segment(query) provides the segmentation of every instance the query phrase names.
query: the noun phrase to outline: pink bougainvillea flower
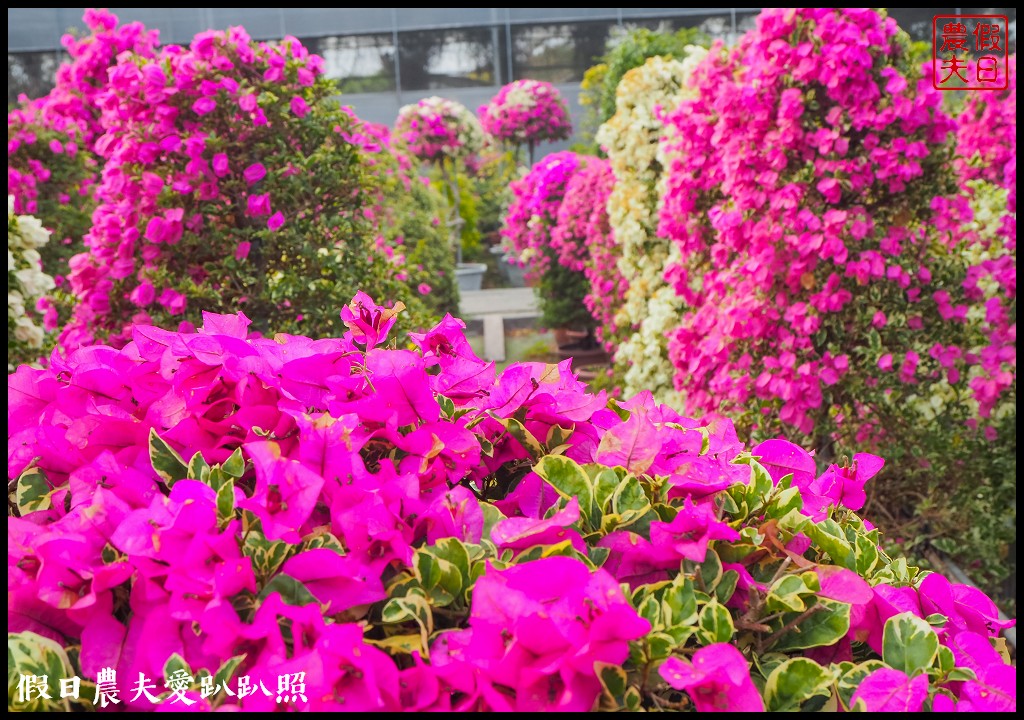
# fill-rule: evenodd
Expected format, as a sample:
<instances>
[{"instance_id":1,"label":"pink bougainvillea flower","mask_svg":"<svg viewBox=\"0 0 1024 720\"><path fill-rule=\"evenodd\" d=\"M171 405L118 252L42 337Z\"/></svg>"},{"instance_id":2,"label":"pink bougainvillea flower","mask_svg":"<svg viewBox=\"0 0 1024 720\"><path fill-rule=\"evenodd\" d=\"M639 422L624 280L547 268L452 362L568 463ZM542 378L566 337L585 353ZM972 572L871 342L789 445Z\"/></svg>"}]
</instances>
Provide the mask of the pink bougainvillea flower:
<instances>
[{"instance_id":1,"label":"pink bougainvillea flower","mask_svg":"<svg viewBox=\"0 0 1024 720\"><path fill-rule=\"evenodd\" d=\"M918 588L922 610L925 614L940 613L950 619L942 632L952 635L965 631L976 633L986 636L996 636L1000 630L1015 626L1015 620L1000 620L998 608L985 594L976 588L966 585L951 583L948 579L937 573L931 573L921 583Z\"/></svg>"},{"instance_id":2,"label":"pink bougainvillea flower","mask_svg":"<svg viewBox=\"0 0 1024 720\"><path fill-rule=\"evenodd\" d=\"M928 679L926 675L918 675L912 679L901 671L883 667L873 671L860 682L851 699L851 708L861 702L867 712L920 712L924 702L928 695Z\"/></svg>"},{"instance_id":3,"label":"pink bougainvillea flower","mask_svg":"<svg viewBox=\"0 0 1024 720\"><path fill-rule=\"evenodd\" d=\"M814 479L816 467L813 457L807 451L791 442L780 439L766 440L751 449L751 454L756 457L760 457L760 461L776 485L785 475L793 474L793 486L801 487L809 485Z\"/></svg>"},{"instance_id":4,"label":"pink bougainvillea flower","mask_svg":"<svg viewBox=\"0 0 1024 720\"><path fill-rule=\"evenodd\" d=\"M365 345L367 349L375 347L383 341L397 320L397 314L404 308L404 304L398 302L392 309L376 305L370 297L362 292L357 292L351 304L341 309L341 318L349 330L352 337L355 341Z\"/></svg>"},{"instance_id":5,"label":"pink bougainvillea flower","mask_svg":"<svg viewBox=\"0 0 1024 720\"><path fill-rule=\"evenodd\" d=\"M216 102L214 98L208 97L201 97L192 104L193 111L198 115L202 116L207 114L216 109Z\"/></svg>"},{"instance_id":6,"label":"pink bougainvillea flower","mask_svg":"<svg viewBox=\"0 0 1024 720\"><path fill-rule=\"evenodd\" d=\"M238 503L240 507L250 510L262 520L264 532L269 539L297 543L300 539L297 529L301 527L311 515L324 481L322 477L303 466L300 462L282 456L280 445L270 441L247 443L245 448L255 467L257 480L254 494Z\"/></svg>"},{"instance_id":7,"label":"pink bougainvillea flower","mask_svg":"<svg viewBox=\"0 0 1024 720\"><path fill-rule=\"evenodd\" d=\"M300 553L288 559L280 571L302 582L306 587L325 606L324 613L331 615L359 606L367 606L387 596L378 573L365 566L354 556L342 556L327 548L315 548Z\"/></svg>"},{"instance_id":8,"label":"pink bougainvillea flower","mask_svg":"<svg viewBox=\"0 0 1024 720\"><path fill-rule=\"evenodd\" d=\"M267 173L265 166L261 163L258 162L247 166L243 172L243 177L248 185L252 185L263 179Z\"/></svg>"},{"instance_id":9,"label":"pink bougainvillea flower","mask_svg":"<svg viewBox=\"0 0 1024 720\"><path fill-rule=\"evenodd\" d=\"M432 290L431 286L426 283L420 283L417 288L418 292L422 295L426 295L431 294Z\"/></svg>"},{"instance_id":10,"label":"pink bougainvillea flower","mask_svg":"<svg viewBox=\"0 0 1024 720\"><path fill-rule=\"evenodd\" d=\"M250 195L247 200L247 211L248 215L255 217L270 215L271 211L270 196L267 192L263 194Z\"/></svg>"},{"instance_id":11,"label":"pink bougainvillea flower","mask_svg":"<svg viewBox=\"0 0 1024 720\"><path fill-rule=\"evenodd\" d=\"M499 570L489 567L474 588L470 617L470 629L441 634L431 658L439 666L459 664L475 674L487 688L496 683L517 689L514 698L502 698L498 693L485 692L489 707L496 710L536 711L540 710L589 711L600 692L600 682L595 675L595 662L620 664L629 655L628 640L639 638L651 629L647 621L639 617L626 600L615 580L605 570L590 571L581 561L566 557L550 557Z\"/></svg>"},{"instance_id":12,"label":"pink bougainvillea flower","mask_svg":"<svg viewBox=\"0 0 1024 720\"><path fill-rule=\"evenodd\" d=\"M285 224L285 218L282 212L278 211L273 214L267 221L267 227L272 231L276 231Z\"/></svg>"},{"instance_id":13,"label":"pink bougainvillea flower","mask_svg":"<svg viewBox=\"0 0 1024 720\"><path fill-rule=\"evenodd\" d=\"M569 539L575 549L586 553L586 546L578 532L570 527L580 519L579 504L577 498L572 498L565 507L545 519L539 520L527 517L514 517L503 520L496 524L492 531L491 538L499 548L523 549L538 545L554 545Z\"/></svg>"},{"instance_id":14,"label":"pink bougainvillea flower","mask_svg":"<svg viewBox=\"0 0 1024 720\"><path fill-rule=\"evenodd\" d=\"M698 712L763 712L765 708L763 701L751 679L747 660L734 646L724 643L716 643L697 650L691 660L672 656L659 667L659 674L674 689L686 691L690 696Z\"/></svg>"},{"instance_id":15,"label":"pink bougainvillea flower","mask_svg":"<svg viewBox=\"0 0 1024 720\"><path fill-rule=\"evenodd\" d=\"M703 562L706 556L709 542L713 540L736 540L740 537L738 532L725 523L717 519L714 507L711 503L695 505L688 497L673 520L667 523L658 521L652 522L650 526L650 538L652 544L662 556L676 563L685 558L698 563Z\"/></svg>"},{"instance_id":16,"label":"pink bougainvillea flower","mask_svg":"<svg viewBox=\"0 0 1024 720\"><path fill-rule=\"evenodd\" d=\"M303 98L299 96L293 96L290 102L290 106L291 112L301 119L309 112L309 106Z\"/></svg>"},{"instance_id":17,"label":"pink bougainvillea flower","mask_svg":"<svg viewBox=\"0 0 1024 720\"><path fill-rule=\"evenodd\" d=\"M249 254L251 247L251 243L247 241L238 242L234 256L237 261L244 260Z\"/></svg>"}]
</instances>

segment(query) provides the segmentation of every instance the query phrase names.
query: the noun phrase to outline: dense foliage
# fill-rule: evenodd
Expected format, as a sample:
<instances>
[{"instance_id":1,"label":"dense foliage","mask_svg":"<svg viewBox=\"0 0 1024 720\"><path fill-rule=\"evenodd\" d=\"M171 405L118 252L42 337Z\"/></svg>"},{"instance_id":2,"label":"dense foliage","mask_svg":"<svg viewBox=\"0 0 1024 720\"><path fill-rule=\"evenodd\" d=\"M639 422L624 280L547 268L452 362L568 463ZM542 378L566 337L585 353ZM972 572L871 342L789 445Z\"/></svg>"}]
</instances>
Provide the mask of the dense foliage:
<instances>
[{"instance_id":1,"label":"dense foliage","mask_svg":"<svg viewBox=\"0 0 1024 720\"><path fill-rule=\"evenodd\" d=\"M284 702L305 710L462 710L719 709L1014 710L1015 670L989 641L1006 625L982 593L892 559L879 550L879 533L855 514L882 459L864 453L817 474L812 456L782 439L745 450L728 421L695 421L654 403L648 393L621 404L587 392L567 365L515 364L500 374L473 354L456 319L415 337L416 351L386 348L397 310L382 308L360 293L341 313L349 331L340 339L248 338L246 317L208 314L199 332L182 334L138 325L125 348L83 347L44 371L23 366L9 378L9 474L17 516L9 520L9 701L16 710L87 707L98 674L152 689L152 700L121 690L121 706L134 710L178 707L269 710ZM89 679L80 699L18 698L15 679L76 675Z\"/></svg>"},{"instance_id":2,"label":"dense foliage","mask_svg":"<svg viewBox=\"0 0 1024 720\"><path fill-rule=\"evenodd\" d=\"M681 61L694 53L694 46L707 46L707 39L695 28L682 28L674 32L668 32L643 28L634 28L621 35L611 37L605 55L585 73L581 86L580 104L588 110L582 129L584 137L592 137L599 127L610 120L618 111L617 95L623 79L630 70L642 66L651 58L675 59Z\"/></svg>"}]
</instances>

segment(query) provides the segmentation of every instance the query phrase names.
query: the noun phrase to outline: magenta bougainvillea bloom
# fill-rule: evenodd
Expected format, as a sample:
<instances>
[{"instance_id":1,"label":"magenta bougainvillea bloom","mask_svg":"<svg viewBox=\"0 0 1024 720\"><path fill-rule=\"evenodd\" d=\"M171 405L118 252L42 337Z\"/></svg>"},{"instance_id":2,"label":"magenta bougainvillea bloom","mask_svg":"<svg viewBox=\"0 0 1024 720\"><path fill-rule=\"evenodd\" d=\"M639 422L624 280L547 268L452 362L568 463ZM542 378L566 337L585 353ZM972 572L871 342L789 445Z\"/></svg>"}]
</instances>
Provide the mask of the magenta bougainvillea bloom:
<instances>
[{"instance_id":1,"label":"magenta bougainvillea bloom","mask_svg":"<svg viewBox=\"0 0 1024 720\"><path fill-rule=\"evenodd\" d=\"M765 706L751 679L747 659L732 645L717 643L698 650L690 660L676 657L669 658L659 669L659 673L670 686L685 691L690 695L698 712L764 712Z\"/></svg>"}]
</instances>

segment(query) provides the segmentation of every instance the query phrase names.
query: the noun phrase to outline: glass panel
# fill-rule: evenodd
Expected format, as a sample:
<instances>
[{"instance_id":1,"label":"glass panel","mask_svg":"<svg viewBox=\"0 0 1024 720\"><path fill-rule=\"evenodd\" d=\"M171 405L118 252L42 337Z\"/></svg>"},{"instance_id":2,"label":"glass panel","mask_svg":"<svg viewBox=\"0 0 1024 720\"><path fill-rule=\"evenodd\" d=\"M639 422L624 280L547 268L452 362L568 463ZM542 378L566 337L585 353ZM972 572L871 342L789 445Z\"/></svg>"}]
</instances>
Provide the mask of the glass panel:
<instances>
[{"instance_id":1,"label":"glass panel","mask_svg":"<svg viewBox=\"0 0 1024 720\"><path fill-rule=\"evenodd\" d=\"M47 94L54 86L56 72L61 62L67 59L65 53L53 51L38 52L8 53L8 104L16 103L19 94L23 93L33 99Z\"/></svg>"},{"instance_id":2,"label":"glass panel","mask_svg":"<svg viewBox=\"0 0 1024 720\"><path fill-rule=\"evenodd\" d=\"M400 80L402 91L496 85L494 32L490 27L472 28L399 32L399 50Z\"/></svg>"},{"instance_id":3,"label":"glass panel","mask_svg":"<svg viewBox=\"0 0 1024 720\"><path fill-rule=\"evenodd\" d=\"M542 25L517 26L512 28L513 48L513 69L514 79L528 78L558 83L579 82L584 74L604 53L606 41L614 24L607 22L589 22Z\"/></svg>"},{"instance_id":4,"label":"glass panel","mask_svg":"<svg viewBox=\"0 0 1024 720\"><path fill-rule=\"evenodd\" d=\"M335 36L300 39L310 52L324 57L326 76L338 80L342 91L348 93L382 92L395 90L395 49L392 34L372 34L374 35Z\"/></svg>"}]
</instances>

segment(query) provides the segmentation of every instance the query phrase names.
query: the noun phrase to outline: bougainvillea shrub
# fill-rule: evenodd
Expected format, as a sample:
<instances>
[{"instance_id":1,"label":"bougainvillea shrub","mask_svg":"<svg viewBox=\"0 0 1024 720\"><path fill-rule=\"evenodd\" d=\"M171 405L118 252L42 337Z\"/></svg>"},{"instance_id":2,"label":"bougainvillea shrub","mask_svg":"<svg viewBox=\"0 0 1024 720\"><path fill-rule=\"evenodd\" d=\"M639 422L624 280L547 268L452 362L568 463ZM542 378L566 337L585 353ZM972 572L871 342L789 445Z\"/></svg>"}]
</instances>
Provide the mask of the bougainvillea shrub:
<instances>
[{"instance_id":1,"label":"bougainvillea shrub","mask_svg":"<svg viewBox=\"0 0 1024 720\"><path fill-rule=\"evenodd\" d=\"M521 79L503 86L491 101L478 109L480 122L485 132L494 137L516 146L528 145L531 150L540 143L568 139L572 133L572 126L567 107L559 91L549 82L527 79Z\"/></svg>"},{"instance_id":2,"label":"bougainvillea shrub","mask_svg":"<svg viewBox=\"0 0 1024 720\"><path fill-rule=\"evenodd\" d=\"M374 180L371 190L375 201L362 211L374 228L377 247L395 266L395 277L419 297L429 313L437 317L457 311L459 299L454 270L454 257L450 249L444 219L446 208L445 200L426 178L417 172L418 165L405 154L394 149L390 130L387 126L360 121L344 137L357 145L365 155L368 175Z\"/></svg>"},{"instance_id":3,"label":"bougainvillea shrub","mask_svg":"<svg viewBox=\"0 0 1024 720\"><path fill-rule=\"evenodd\" d=\"M617 264L620 254L609 219L608 200L615 183L615 177L607 160L594 157L582 157L576 173L568 183L563 201L558 211L557 223L551 232L551 244L557 255L559 264L585 277L590 289L582 300L594 320L596 337L608 351L613 351L619 340L616 326L614 321L626 290L626 282L619 271Z\"/></svg>"},{"instance_id":4,"label":"bougainvillea shrub","mask_svg":"<svg viewBox=\"0 0 1024 720\"><path fill-rule=\"evenodd\" d=\"M823 460L856 447L880 448L898 461L878 490L884 506L899 513L950 512L951 489L990 481L968 458L980 452L1015 464L1015 439L1015 239L995 245L963 227L972 221L972 198L956 174L955 153L969 152L963 161L973 168L979 140L990 128L978 129L958 147L957 122L942 112L941 97L906 54L907 42L892 19L875 10L767 10L734 50L713 52L696 73L697 97L683 101L670 120L675 130L666 150L670 158L659 231L678 245L680 258L667 272L683 306L669 342L677 383L692 411L748 412L742 427L768 437L780 433L821 450ZM918 472L925 480L910 487L891 484L897 474ZM967 465L948 467L949 450L967 446ZM999 145L1010 132L995 126L990 144ZM1012 433L996 447L985 442ZM994 93L983 104L1006 102ZM991 508L1002 524L1005 509Z\"/></svg>"},{"instance_id":5,"label":"bougainvillea shrub","mask_svg":"<svg viewBox=\"0 0 1024 720\"><path fill-rule=\"evenodd\" d=\"M674 390L672 380L674 373L668 357L667 331L673 327L678 313L678 303L674 292L664 279L665 266L673 260L674 244L656 234L660 184L664 159L659 157L659 141L665 132L663 113L677 106L685 95L693 92L686 84L695 67L706 54L704 47L686 45L684 58L676 59L653 57L642 65L624 74L616 92L616 113L598 129L596 140L608 155L615 181L606 207L618 250L618 269L626 285L624 299L616 305L617 313L614 320L620 340L616 353L616 362L625 392L633 394L643 389L649 390L662 402L682 407L682 400Z\"/></svg>"},{"instance_id":6,"label":"bougainvillea shrub","mask_svg":"<svg viewBox=\"0 0 1024 720\"><path fill-rule=\"evenodd\" d=\"M15 214L15 199L8 195L8 336L7 347L8 371L12 372L15 366L22 362L35 362L44 353L43 346L46 330L53 330L52 317L44 317L38 306L47 292L54 287L54 278L42 270L40 250L50 242L50 234L35 217Z\"/></svg>"},{"instance_id":7,"label":"bougainvillea shrub","mask_svg":"<svg viewBox=\"0 0 1024 720\"><path fill-rule=\"evenodd\" d=\"M559 212L567 195L570 184L577 177L584 161L582 157L573 152L564 151L546 155L522 177L511 184L512 196L501 233L518 255L526 270L526 278L535 286L543 325L552 328L569 328L589 331L596 325L583 300L591 290L587 277L576 269L587 252L582 239L571 233L554 238L554 233L559 224Z\"/></svg>"},{"instance_id":8,"label":"bougainvillea shrub","mask_svg":"<svg viewBox=\"0 0 1024 720\"><path fill-rule=\"evenodd\" d=\"M394 129L396 144L418 159L429 162L439 162L449 159L462 159L480 151L484 143L484 134L478 119L461 103L436 96L432 96L400 108Z\"/></svg>"},{"instance_id":9,"label":"bougainvillea shrub","mask_svg":"<svg viewBox=\"0 0 1024 720\"><path fill-rule=\"evenodd\" d=\"M85 346L41 370L23 366L9 378L9 709L86 709L96 704L132 710L454 710L942 710L1015 711L1016 671L1007 659L996 609L979 591L915 569L879 550L879 533L856 514L883 460L865 453L817 473L812 455L782 439L745 449L728 420L690 420L643 394L621 403L587 392L568 364L516 363L501 372L472 354L459 321L450 317L414 338L415 349L392 349L388 337L399 308L382 308L360 293L342 312L345 336L319 340L293 335L252 338L244 315L206 315L198 332L174 332L138 325L125 347ZM58 681L83 677L74 695L58 695Z\"/></svg>"},{"instance_id":10,"label":"bougainvillea shrub","mask_svg":"<svg viewBox=\"0 0 1024 720\"><path fill-rule=\"evenodd\" d=\"M92 196L98 173L98 165L94 156L94 144L102 134L100 97L107 90L108 70L117 64L117 57L124 51L148 58L154 55L158 40L158 31L147 31L140 22L119 26L116 16L104 10L87 9L83 18L88 31L83 37L63 36L62 44L70 59L58 68L53 89L45 97L34 99L22 98L18 107L8 112L8 194L15 196L15 212L36 215L53 235L53 240L42 249L43 268L60 282L67 273L67 260L82 249L81 240L89 228L94 204Z\"/></svg>"},{"instance_id":11,"label":"bougainvillea shrub","mask_svg":"<svg viewBox=\"0 0 1024 720\"><path fill-rule=\"evenodd\" d=\"M375 249L363 211L368 202L364 158L356 145L343 138L354 121L331 100L335 86L323 78L323 61L290 37L274 45L253 42L241 27L198 34L189 47L167 46L153 59L122 53L101 99L104 134L95 145L105 164L92 228L84 240L89 251L72 259L71 288L79 301L60 339L70 349L102 337L116 346L127 341L136 322L201 322L200 309L247 311L259 329L329 331L339 325L336 313L330 312L361 286L392 299L401 294L392 263Z\"/></svg>"}]
</instances>

